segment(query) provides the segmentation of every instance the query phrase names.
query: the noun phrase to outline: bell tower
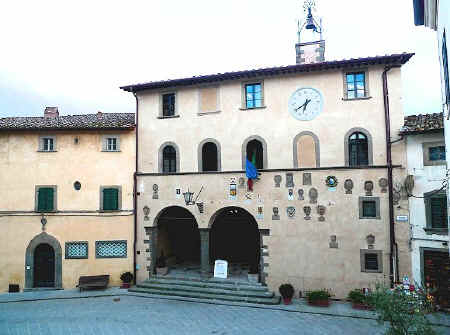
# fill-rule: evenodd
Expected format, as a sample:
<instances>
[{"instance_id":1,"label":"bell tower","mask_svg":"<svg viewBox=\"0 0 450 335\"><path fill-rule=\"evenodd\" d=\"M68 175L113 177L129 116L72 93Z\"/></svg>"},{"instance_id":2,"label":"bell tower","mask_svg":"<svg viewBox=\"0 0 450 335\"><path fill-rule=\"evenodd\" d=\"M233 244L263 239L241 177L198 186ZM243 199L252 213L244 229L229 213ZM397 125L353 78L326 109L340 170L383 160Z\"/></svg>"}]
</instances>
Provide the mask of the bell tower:
<instances>
[{"instance_id":1,"label":"bell tower","mask_svg":"<svg viewBox=\"0 0 450 335\"><path fill-rule=\"evenodd\" d=\"M325 61L325 42L322 37L322 20L320 17L318 23L311 11L315 10L315 0L305 0L303 7L305 15L304 19L298 21L298 40L295 46L296 54L296 64L305 64L321 62Z\"/></svg>"}]
</instances>

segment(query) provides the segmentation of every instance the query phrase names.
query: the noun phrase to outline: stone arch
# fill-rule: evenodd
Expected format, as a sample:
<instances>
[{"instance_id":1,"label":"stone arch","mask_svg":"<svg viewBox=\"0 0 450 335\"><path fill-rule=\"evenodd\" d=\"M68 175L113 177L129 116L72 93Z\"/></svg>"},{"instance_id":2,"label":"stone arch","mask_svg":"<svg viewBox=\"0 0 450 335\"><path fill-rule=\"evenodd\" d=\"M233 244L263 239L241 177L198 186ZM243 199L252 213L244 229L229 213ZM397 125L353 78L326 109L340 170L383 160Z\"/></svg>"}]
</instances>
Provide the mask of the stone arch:
<instances>
[{"instance_id":1,"label":"stone arch","mask_svg":"<svg viewBox=\"0 0 450 335\"><path fill-rule=\"evenodd\" d=\"M163 152L164 148L168 146L172 146L175 150L176 154L176 172L180 172L180 152L179 148L176 143L170 141L166 141L159 147L158 154L158 171L159 173L163 173Z\"/></svg>"},{"instance_id":2,"label":"stone arch","mask_svg":"<svg viewBox=\"0 0 450 335\"><path fill-rule=\"evenodd\" d=\"M46 232L42 232L34 237L30 242L26 250L25 261L25 289L29 289L33 288L34 284L34 253L37 246L41 244L47 244L51 246L54 250L55 254L55 288L62 288L62 250L61 246L59 242L56 238L52 236L47 234Z\"/></svg>"},{"instance_id":3,"label":"stone arch","mask_svg":"<svg viewBox=\"0 0 450 335\"><path fill-rule=\"evenodd\" d=\"M359 127L356 127L352 128L345 134L344 141L345 164L345 166L349 166L350 165L349 152L349 138L353 133L358 132L362 133L363 134L367 137L368 147L368 164L369 166L373 165L373 144L372 137L369 131L363 128Z\"/></svg>"},{"instance_id":4,"label":"stone arch","mask_svg":"<svg viewBox=\"0 0 450 335\"><path fill-rule=\"evenodd\" d=\"M252 135L245 139L242 145L242 169L245 171L246 167L247 145L250 141L255 140L259 141L262 145L263 151L263 169L267 169L268 167L267 147L267 143L266 142L261 136L257 135Z\"/></svg>"},{"instance_id":5,"label":"stone arch","mask_svg":"<svg viewBox=\"0 0 450 335\"><path fill-rule=\"evenodd\" d=\"M216 140L212 138L207 138L200 142L198 146L198 171L203 171L203 155L202 148L203 150L203 145L209 142L213 143L216 145L217 151L217 171L221 171L221 147L220 143Z\"/></svg>"},{"instance_id":6,"label":"stone arch","mask_svg":"<svg viewBox=\"0 0 450 335\"><path fill-rule=\"evenodd\" d=\"M319 138L313 132L307 131L302 131L294 137L293 144L293 162L294 168L305 167L320 167L320 145ZM314 155L307 161L312 160L315 162L315 166L300 166L304 164L299 164L300 159L299 154L301 154L301 152L299 152L298 145L299 147L301 137L305 137L307 136L311 138L312 138L314 145L314 152L310 152L311 155ZM313 164L309 164L307 165L311 165Z\"/></svg>"}]
</instances>

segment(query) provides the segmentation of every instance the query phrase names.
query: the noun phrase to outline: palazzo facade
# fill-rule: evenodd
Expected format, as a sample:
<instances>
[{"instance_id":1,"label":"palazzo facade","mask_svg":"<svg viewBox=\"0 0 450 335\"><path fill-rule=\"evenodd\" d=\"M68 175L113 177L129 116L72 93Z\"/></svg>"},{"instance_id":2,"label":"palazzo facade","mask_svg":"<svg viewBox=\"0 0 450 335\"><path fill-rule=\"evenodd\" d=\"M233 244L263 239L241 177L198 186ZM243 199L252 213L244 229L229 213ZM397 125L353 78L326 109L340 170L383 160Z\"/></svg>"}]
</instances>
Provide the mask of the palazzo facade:
<instances>
[{"instance_id":1,"label":"palazzo facade","mask_svg":"<svg viewBox=\"0 0 450 335\"><path fill-rule=\"evenodd\" d=\"M398 133L403 124L401 77L401 66L411 58L411 53L324 62L202 76L125 86L121 88L135 94L137 103L136 242L137 281L141 282L154 275L157 258L164 254L172 271L196 271L206 277L212 276L214 260L223 259L230 263L230 275L256 270L260 281L276 291L281 283L289 282L300 292L327 287L336 298L345 298L350 289L373 286L376 281L395 281L411 273L408 222L396 222L398 216L408 216L408 201L403 186L406 176L405 142L399 139ZM248 188L245 170L247 159L254 162L260 174L252 189ZM194 192L191 202L185 199L189 192Z\"/></svg>"}]
</instances>

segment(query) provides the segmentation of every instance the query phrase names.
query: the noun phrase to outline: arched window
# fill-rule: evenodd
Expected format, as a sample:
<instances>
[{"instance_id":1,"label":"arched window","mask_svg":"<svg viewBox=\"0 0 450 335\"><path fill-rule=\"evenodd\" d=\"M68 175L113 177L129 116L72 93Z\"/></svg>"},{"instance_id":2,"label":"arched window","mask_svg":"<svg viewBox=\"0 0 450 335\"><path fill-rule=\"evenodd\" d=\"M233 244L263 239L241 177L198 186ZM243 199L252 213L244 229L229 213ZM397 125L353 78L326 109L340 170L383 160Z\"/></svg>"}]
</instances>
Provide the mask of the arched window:
<instances>
[{"instance_id":1,"label":"arched window","mask_svg":"<svg viewBox=\"0 0 450 335\"><path fill-rule=\"evenodd\" d=\"M262 143L255 139L248 142L246 148L246 156L249 161L255 163L255 167L259 170L264 168L263 147Z\"/></svg>"},{"instance_id":2,"label":"arched window","mask_svg":"<svg viewBox=\"0 0 450 335\"><path fill-rule=\"evenodd\" d=\"M364 166L369 165L368 139L366 135L360 132L354 132L349 136L348 143L349 166L359 166L363 165Z\"/></svg>"},{"instance_id":3,"label":"arched window","mask_svg":"<svg viewBox=\"0 0 450 335\"><path fill-rule=\"evenodd\" d=\"M202 149L202 171L218 171L218 152L216 144L212 142L207 142L203 144Z\"/></svg>"},{"instance_id":4,"label":"arched window","mask_svg":"<svg viewBox=\"0 0 450 335\"><path fill-rule=\"evenodd\" d=\"M164 147L162 155L163 157L162 172L165 173L170 173L177 172L176 165L177 167L176 160L176 151L174 147L170 145L168 145Z\"/></svg>"}]
</instances>

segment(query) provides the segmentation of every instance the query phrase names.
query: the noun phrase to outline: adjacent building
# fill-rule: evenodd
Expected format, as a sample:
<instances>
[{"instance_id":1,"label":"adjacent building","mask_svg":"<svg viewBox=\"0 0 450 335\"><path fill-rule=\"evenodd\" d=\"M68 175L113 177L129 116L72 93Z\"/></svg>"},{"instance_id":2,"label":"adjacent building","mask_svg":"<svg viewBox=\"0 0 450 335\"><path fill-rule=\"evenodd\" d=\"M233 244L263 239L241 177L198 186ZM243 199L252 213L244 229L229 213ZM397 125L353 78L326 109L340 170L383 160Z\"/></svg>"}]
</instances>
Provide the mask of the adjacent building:
<instances>
[{"instance_id":1,"label":"adjacent building","mask_svg":"<svg viewBox=\"0 0 450 335\"><path fill-rule=\"evenodd\" d=\"M427 287L433 291L437 299L437 303L442 306L449 306L450 260L448 256L447 202L446 191L446 157L443 128L443 113L412 115L405 118L405 122L401 132L406 137L407 151L407 159L408 173L414 181L408 191L410 214L411 235L412 265L413 282L422 287Z\"/></svg>"},{"instance_id":2,"label":"adjacent building","mask_svg":"<svg viewBox=\"0 0 450 335\"><path fill-rule=\"evenodd\" d=\"M16 117L0 118L0 225L2 229L0 248L1 269L0 274L0 291L7 291L10 284L18 284L20 289L51 288L72 288L77 286L79 276L109 274L111 285L118 285L120 273L133 270L133 178L135 154L135 125L134 114L111 114L103 113L80 115L60 116L57 107L47 107L43 117Z\"/></svg>"},{"instance_id":3,"label":"adjacent building","mask_svg":"<svg viewBox=\"0 0 450 335\"><path fill-rule=\"evenodd\" d=\"M408 198L403 186L407 176L405 142L398 139L398 131L403 125L401 86L401 66L411 58L411 53L337 61L301 62L297 65L209 75L132 85L121 87L137 96L137 245L138 283L154 275L157 259L163 254L174 273L195 273L208 277L212 275L213 265L218 258L229 261L230 276L235 278L257 272L260 281L275 291L281 283L289 282L302 292L314 289L329 288L336 298L345 298L350 289L372 286L377 281L397 281L405 275L411 275L408 222L396 221L397 216L408 217ZM253 162L260 174L251 188L246 175L247 160Z\"/></svg>"}]
</instances>

